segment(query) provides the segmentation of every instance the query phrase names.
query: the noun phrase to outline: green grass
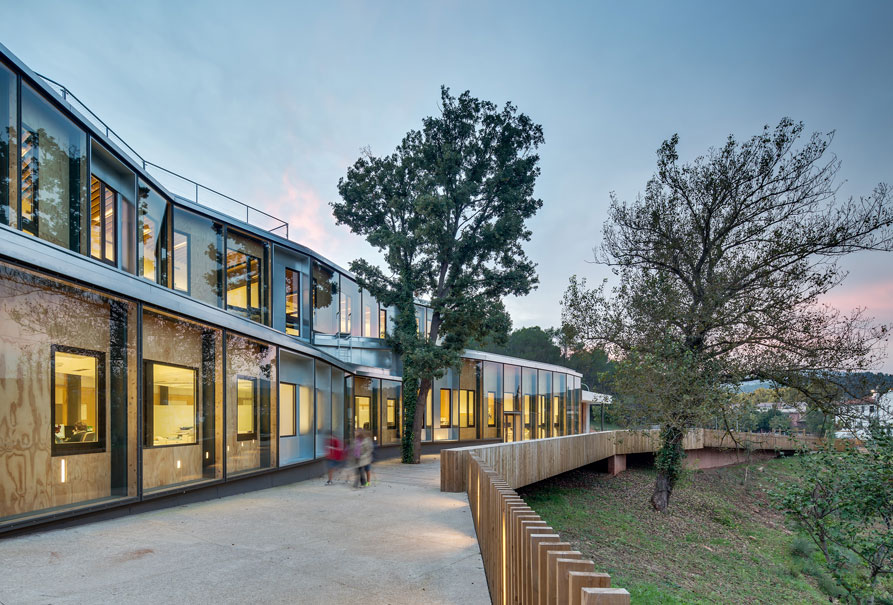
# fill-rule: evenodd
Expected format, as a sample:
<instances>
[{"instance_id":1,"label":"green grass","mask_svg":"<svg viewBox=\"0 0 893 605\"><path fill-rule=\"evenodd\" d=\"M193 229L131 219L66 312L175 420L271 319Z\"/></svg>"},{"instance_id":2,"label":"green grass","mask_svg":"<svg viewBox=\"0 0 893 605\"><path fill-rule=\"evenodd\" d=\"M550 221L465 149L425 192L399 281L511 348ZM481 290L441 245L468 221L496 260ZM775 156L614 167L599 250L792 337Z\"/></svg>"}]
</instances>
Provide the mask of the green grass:
<instances>
[{"instance_id":1,"label":"green grass","mask_svg":"<svg viewBox=\"0 0 893 605\"><path fill-rule=\"evenodd\" d=\"M795 459L778 459L751 465L746 484L742 485L745 471L743 466L688 473L676 487L668 513L656 514L648 502L654 480L652 469L631 469L613 479L583 468L519 490L523 498L554 528L595 564L597 569L612 574L612 585L628 589L634 603L674 604L753 603L828 603L828 595L821 588L834 589L811 548L786 528L782 516L770 506L764 491L774 478L793 479L797 472Z\"/></svg>"}]
</instances>

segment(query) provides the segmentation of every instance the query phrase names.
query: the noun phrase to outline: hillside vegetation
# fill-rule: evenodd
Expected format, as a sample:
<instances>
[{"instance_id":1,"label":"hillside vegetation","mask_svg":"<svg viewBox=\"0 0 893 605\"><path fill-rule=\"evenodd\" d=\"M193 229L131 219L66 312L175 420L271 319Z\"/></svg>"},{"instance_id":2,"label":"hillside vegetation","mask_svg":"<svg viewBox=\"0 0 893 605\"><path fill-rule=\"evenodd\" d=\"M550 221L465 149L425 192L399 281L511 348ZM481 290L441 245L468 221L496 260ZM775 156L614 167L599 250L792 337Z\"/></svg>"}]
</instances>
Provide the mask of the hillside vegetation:
<instances>
[{"instance_id":1,"label":"hillside vegetation","mask_svg":"<svg viewBox=\"0 0 893 605\"><path fill-rule=\"evenodd\" d=\"M520 489L520 494L562 537L595 563L598 570L611 573L613 585L628 589L634 603L774 603L827 603L835 585L822 570L811 543L786 528L782 515L771 507L765 492L775 478L786 480L795 478L797 461L789 458L754 464L748 470L741 466L688 473L673 495L674 501L666 513L656 513L648 503L655 475L652 469L633 468L612 479L587 467Z\"/></svg>"}]
</instances>

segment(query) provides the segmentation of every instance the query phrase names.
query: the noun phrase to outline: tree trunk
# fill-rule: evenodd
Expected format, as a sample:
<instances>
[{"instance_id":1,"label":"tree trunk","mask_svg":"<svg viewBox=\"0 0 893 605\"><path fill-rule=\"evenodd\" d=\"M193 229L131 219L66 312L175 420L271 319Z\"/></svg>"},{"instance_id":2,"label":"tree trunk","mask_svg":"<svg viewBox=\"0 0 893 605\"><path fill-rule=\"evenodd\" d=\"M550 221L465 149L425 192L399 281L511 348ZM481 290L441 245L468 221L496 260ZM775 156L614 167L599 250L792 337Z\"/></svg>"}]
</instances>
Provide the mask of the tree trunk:
<instances>
[{"instance_id":1,"label":"tree trunk","mask_svg":"<svg viewBox=\"0 0 893 605\"><path fill-rule=\"evenodd\" d=\"M651 499L651 503L654 509L659 512L664 512L668 507L671 495L680 474L684 452L682 445L682 440L685 432L674 427L665 427L661 433L662 444L655 457L655 466L657 473L654 490Z\"/></svg>"},{"instance_id":2,"label":"tree trunk","mask_svg":"<svg viewBox=\"0 0 893 605\"><path fill-rule=\"evenodd\" d=\"M412 439L412 458L411 463L416 464L420 463L421 445L421 432L425 425L425 421L427 404L427 398L432 386L432 380L429 378L425 378L419 381L418 395L416 400L415 411L413 422Z\"/></svg>"}]
</instances>

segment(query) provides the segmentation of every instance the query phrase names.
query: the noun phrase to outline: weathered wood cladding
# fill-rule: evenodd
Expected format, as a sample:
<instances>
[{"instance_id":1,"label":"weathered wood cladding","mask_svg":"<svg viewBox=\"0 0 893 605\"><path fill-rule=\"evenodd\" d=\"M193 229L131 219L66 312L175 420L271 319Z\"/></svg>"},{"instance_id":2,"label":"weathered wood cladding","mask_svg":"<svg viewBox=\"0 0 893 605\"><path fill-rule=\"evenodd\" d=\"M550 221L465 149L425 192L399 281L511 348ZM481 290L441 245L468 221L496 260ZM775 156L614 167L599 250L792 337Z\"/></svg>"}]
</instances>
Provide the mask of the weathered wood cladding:
<instances>
[{"instance_id":1,"label":"weathered wood cladding","mask_svg":"<svg viewBox=\"0 0 893 605\"><path fill-rule=\"evenodd\" d=\"M536 440L443 450L441 454L441 491L466 491L480 547L492 602L501 604L558 603L600 603L625 604L630 602L628 591L610 587L610 576L595 572L594 562L585 560L532 510L518 495L514 489L617 455L655 452L659 446L659 430L640 431L608 431ZM752 433L733 433L717 430L695 429L686 434L683 445L687 451L707 448L788 451L804 448L815 449L825 444L821 438Z\"/></svg>"}]
</instances>

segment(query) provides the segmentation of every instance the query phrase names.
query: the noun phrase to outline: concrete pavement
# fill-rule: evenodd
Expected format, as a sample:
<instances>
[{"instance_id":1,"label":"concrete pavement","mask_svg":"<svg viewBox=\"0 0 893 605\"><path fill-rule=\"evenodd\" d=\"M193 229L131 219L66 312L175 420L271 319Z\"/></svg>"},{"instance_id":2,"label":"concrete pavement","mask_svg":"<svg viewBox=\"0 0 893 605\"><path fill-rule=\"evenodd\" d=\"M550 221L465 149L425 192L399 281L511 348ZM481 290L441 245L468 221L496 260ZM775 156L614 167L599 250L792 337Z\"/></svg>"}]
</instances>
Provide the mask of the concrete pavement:
<instances>
[{"instance_id":1,"label":"concrete pavement","mask_svg":"<svg viewBox=\"0 0 893 605\"><path fill-rule=\"evenodd\" d=\"M328 487L316 480L116 519L0 540L0 601L3 605L60 603L327 603L489 603L485 575L465 495L439 492L439 456L424 456L422 465L410 466L391 460L374 465L374 486L357 490L342 482Z\"/></svg>"}]
</instances>

